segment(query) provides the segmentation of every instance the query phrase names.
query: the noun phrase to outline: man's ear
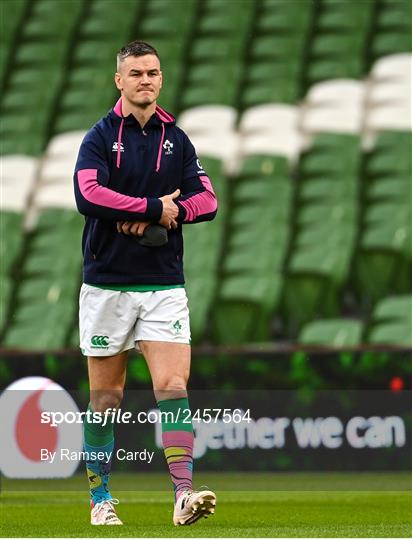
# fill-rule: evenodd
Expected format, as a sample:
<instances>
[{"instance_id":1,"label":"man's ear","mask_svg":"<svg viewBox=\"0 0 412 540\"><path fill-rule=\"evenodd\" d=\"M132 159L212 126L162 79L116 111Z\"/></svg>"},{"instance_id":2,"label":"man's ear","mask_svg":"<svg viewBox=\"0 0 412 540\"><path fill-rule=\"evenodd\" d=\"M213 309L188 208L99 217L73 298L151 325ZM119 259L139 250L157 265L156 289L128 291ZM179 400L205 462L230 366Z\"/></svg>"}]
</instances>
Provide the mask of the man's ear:
<instances>
[{"instance_id":1,"label":"man's ear","mask_svg":"<svg viewBox=\"0 0 412 540\"><path fill-rule=\"evenodd\" d=\"M121 81L121 77L120 73L116 72L114 76L114 80L117 88L119 91L122 91L123 87L122 89Z\"/></svg>"},{"instance_id":2,"label":"man's ear","mask_svg":"<svg viewBox=\"0 0 412 540\"><path fill-rule=\"evenodd\" d=\"M160 88L162 88L163 76L163 74L161 70L160 72Z\"/></svg>"}]
</instances>

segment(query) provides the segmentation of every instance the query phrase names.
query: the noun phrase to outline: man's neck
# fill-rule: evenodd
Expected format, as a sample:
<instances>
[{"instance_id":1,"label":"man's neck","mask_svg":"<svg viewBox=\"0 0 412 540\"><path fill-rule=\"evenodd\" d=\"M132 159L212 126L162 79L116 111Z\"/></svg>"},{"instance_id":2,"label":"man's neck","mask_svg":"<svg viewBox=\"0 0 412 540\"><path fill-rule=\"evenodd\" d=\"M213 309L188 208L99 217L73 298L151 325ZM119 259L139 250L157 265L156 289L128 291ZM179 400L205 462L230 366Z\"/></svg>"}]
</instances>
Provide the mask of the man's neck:
<instances>
[{"instance_id":1,"label":"man's neck","mask_svg":"<svg viewBox=\"0 0 412 540\"><path fill-rule=\"evenodd\" d=\"M156 106L156 102L153 103L146 107L139 107L127 101L123 96L122 101L122 113L125 118L130 114L134 116L139 123L142 129L143 129L146 124L155 112Z\"/></svg>"}]
</instances>

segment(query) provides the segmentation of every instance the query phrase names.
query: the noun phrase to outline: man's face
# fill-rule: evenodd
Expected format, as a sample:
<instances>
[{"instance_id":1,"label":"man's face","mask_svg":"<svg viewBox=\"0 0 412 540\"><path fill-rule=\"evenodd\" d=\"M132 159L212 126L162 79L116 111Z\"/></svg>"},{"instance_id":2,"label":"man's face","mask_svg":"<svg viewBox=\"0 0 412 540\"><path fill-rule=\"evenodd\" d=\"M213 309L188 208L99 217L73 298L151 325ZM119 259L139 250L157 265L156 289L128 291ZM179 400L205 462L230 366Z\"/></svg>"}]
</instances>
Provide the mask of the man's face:
<instances>
[{"instance_id":1,"label":"man's face","mask_svg":"<svg viewBox=\"0 0 412 540\"><path fill-rule=\"evenodd\" d=\"M124 59L121 63L118 71L115 75L115 81L117 88L121 91L128 101L137 106L146 107L152 104L158 98L162 84L162 76L159 59L155 55L150 54L138 57L130 56Z\"/></svg>"}]
</instances>

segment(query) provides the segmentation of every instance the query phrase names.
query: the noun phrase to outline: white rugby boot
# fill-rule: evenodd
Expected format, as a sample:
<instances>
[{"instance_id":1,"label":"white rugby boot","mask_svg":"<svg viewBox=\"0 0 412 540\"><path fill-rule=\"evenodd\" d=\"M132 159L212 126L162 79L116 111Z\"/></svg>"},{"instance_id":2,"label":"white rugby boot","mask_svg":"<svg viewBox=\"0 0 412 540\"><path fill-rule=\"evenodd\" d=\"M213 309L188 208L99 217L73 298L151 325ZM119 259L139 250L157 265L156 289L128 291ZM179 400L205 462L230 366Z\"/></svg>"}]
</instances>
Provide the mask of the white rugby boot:
<instances>
[{"instance_id":1,"label":"white rugby boot","mask_svg":"<svg viewBox=\"0 0 412 540\"><path fill-rule=\"evenodd\" d=\"M175 504L173 518L173 522L175 526L186 525L190 525L194 523L202 517L206 518L210 515L214 514L216 503L216 497L215 493L209 490L194 491L186 490L180 495Z\"/></svg>"},{"instance_id":2,"label":"white rugby boot","mask_svg":"<svg viewBox=\"0 0 412 540\"><path fill-rule=\"evenodd\" d=\"M122 521L118 517L115 510L113 505L117 505L120 501L117 499L111 499L102 501L93 505L91 511L91 525L123 525Z\"/></svg>"}]
</instances>

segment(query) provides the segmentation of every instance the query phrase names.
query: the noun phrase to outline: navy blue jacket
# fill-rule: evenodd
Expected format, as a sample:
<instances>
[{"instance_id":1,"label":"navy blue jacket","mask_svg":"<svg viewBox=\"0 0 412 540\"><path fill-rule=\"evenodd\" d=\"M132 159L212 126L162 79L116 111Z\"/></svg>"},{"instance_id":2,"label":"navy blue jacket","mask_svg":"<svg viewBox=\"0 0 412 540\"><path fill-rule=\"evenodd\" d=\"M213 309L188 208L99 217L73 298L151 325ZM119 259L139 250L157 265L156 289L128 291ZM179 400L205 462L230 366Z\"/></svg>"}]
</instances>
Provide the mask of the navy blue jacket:
<instances>
[{"instance_id":1,"label":"navy blue jacket","mask_svg":"<svg viewBox=\"0 0 412 540\"><path fill-rule=\"evenodd\" d=\"M158 106L155 112L142 130L134 116L123 117L120 98L115 107L87 133L81 145L74 173L74 184L76 201L79 212L86 216L82 242L84 261L84 282L91 284L184 284L182 224L199 222L214 219L217 209L217 201L210 181L197 158L194 147L185 133L175 125L175 118ZM178 228L168 232L168 243L160 247L147 247L140 245L136 238L117 232L116 221L145 221L158 222L162 213L162 203L158 198L171 193L180 188L181 196L175 201L179 208Z\"/></svg>"}]
</instances>

